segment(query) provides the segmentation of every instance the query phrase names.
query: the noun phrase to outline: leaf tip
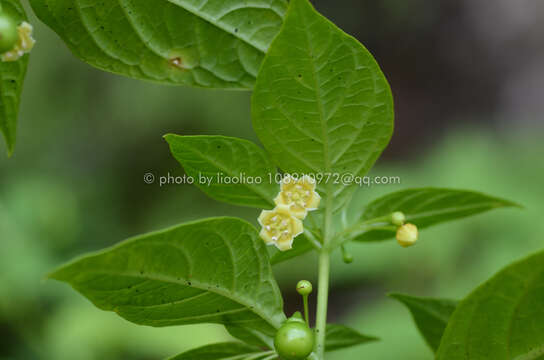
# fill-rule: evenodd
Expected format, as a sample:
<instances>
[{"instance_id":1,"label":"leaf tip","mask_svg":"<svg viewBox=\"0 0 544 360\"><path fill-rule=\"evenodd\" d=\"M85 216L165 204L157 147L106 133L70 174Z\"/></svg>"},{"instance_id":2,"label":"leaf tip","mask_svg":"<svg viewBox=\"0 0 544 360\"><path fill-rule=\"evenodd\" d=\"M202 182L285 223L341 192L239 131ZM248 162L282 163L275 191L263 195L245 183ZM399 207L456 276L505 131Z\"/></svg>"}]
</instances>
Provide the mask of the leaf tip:
<instances>
[{"instance_id":1,"label":"leaf tip","mask_svg":"<svg viewBox=\"0 0 544 360\"><path fill-rule=\"evenodd\" d=\"M406 295L398 293L387 293L389 294L385 294L390 298L393 299L403 304L408 305L408 303L413 297Z\"/></svg>"},{"instance_id":2,"label":"leaf tip","mask_svg":"<svg viewBox=\"0 0 544 360\"><path fill-rule=\"evenodd\" d=\"M387 293L386 296L393 299L398 300L399 300L404 297L402 294L396 293Z\"/></svg>"},{"instance_id":3,"label":"leaf tip","mask_svg":"<svg viewBox=\"0 0 544 360\"><path fill-rule=\"evenodd\" d=\"M1 130L0 128L0 132L2 132L5 142L6 149L8 158L11 158L14 152L15 146L15 140L7 131L2 128Z\"/></svg>"},{"instance_id":4,"label":"leaf tip","mask_svg":"<svg viewBox=\"0 0 544 360\"><path fill-rule=\"evenodd\" d=\"M523 205L519 203L505 199L499 199L499 200L495 206L495 208L500 208L511 207L521 209L525 209L527 208Z\"/></svg>"},{"instance_id":5,"label":"leaf tip","mask_svg":"<svg viewBox=\"0 0 544 360\"><path fill-rule=\"evenodd\" d=\"M62 281L59 277L59 273L61 269L57 268L47 273L43 278L44 281L49 280L53 280Z\"/></svg>"},{"instance_id":6,"label":"leaf tip","mask_svg":"<svg viewBox=\"0 0 544 360\"><path fill-rule=\"evenodd\" d=\"M517 208L523 210L527 209L525 208L527 207L522 204L514 202L509 202L509 205L508 206Z\"/></svg>"},{"instance_id":7,"label":"leaf tip","mask_svg":"<svg viewBox=\"0 0 544 360\"><path fill-rule=\"evenodd\" d=\"M182 136L176 134L170 133L166 133L168 134L163 135L163 139L171 146L172 146L175 144L175 140L178 139L182 138Z\"/></svg>"}]
</instances>

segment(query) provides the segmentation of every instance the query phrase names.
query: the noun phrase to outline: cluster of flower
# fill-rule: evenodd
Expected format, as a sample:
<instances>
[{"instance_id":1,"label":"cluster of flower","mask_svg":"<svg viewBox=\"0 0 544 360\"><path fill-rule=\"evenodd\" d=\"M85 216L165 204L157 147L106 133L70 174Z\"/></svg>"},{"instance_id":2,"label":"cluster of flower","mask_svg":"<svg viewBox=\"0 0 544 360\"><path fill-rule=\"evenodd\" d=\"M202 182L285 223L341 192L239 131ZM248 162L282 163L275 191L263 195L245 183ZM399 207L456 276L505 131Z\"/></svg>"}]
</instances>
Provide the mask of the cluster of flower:
<instances>
[{"instance_id":1,"label":"cluster of flower","mask_svg":"<svg viewBox=\"0 0 544 360\"><path fill-rule=\"evenodd\" d=\"M263 210L258 219L259 223L262 227L260 235L267 245L275 245L279 250L284 251L291 249L294 238L303 232L303 225L302 221L307 215L308 211L317 210L321 199L319 195L315 190L316 186L316 181L308 176L297 178L287 176L282 179L280 187L280 192L274 200L276 207L272 210Z\"/></svg>"},{"instance_id":2,"label":"cluster of flower","mask_svg":"<svg viewBox=\"0 0 544 360\"><path fill-rule=\"evenodd\" d=\"M9 62L16 61L21 58L24 54L29 53L32 49L35 43L35 41L32 36L33 28L31 24L24 22L17 26L8 18L3 15L0 19L0 38L2 38L1 55L0 59L4 62Z\"/></svg>"}]
</instances>

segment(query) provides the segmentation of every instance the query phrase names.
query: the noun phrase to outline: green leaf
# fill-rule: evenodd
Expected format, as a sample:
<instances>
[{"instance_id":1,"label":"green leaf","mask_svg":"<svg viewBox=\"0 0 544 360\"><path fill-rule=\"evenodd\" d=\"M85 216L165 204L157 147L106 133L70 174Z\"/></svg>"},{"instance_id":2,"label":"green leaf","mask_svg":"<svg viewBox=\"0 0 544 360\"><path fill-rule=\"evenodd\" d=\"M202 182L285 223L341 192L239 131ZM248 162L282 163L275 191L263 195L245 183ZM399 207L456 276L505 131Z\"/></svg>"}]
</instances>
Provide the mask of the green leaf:
<instances>
[{"instance_id":1,"label":"green leaf","mask_svg":"<svg viewBox=\"0 0 544 360\"><path fill-rule=\"evenodd\" d=\"M359 333L359 332L346 326L334 324L327 324L326 331L326 340L325 347L326 351L332 351L362 344L379 340L378 338L364 335Z\"/></svg>"},{"instance_id":2,"label":"green leaf","mask_svg":"<svg viewBox=\"0 0 544 360\"><path fill-rule=\"evenodd\" d=\"M390 294L389 296L403 303L410 311L416 325L433 352L437 351L441 339L448 322L458 303L457 301L443 299L421 298L398 294Z\"/></svg>"},{"instance_id":3,"label":"green leaf","mask_svg":"<svg viewBox=\"0 0 544 360\"><path fill-rule=\"evenodd\" d=\"M274 265L291 259L300 256L309 252L313 250L314 246L310 242L305 234L301 234L295 238L292 249L285 251L276 251L272 256L270 261L272 265Z\"/></svg>"},{"instance_id":4,"label":"green leaf","mask_svg":"<svg viewBox=\"0 0 544 360\"><path fill-rule=\"evenodd\" d=\"M30 0L30 4L39 18L59 35L78 58L100 69L133 78L171 84L189 85L212 88L252 88L258 69L270 42L280 29L286 6L286 0L239 0L217 1L195 0L122 0L112 1L90 0Z\"/></svg>"},{"instance_id":5,"label":"green leaf","mask_svg":"<svg viewBox=\"0 0 544 360\"><path fill-rule=\"evenodd\" d=\"M204 193L217 200L238 205L260 208L270 208L274 206L273 200L279 191L279 185L274 182L276 168L269 159L265 151L250 141L237 138L218 136L182 136L169 134L165 136L174 157L181 163L187 174L195 179L195 183Z\"/></svg>"},{"instance_id":6,"label":"green leaf","mask_svg":"<svg viewBox=\"0 0 544 360\"><path fill-rule=\"evenodd\" d=\"M239 325L225 325L226 330L228 331L231 336L242 341L247 344L251 345L256 346L261 349L273 349L273 338L275 334L265 334L255 329L250 328Z\"/></svg>"},{"instance_id":7,"label":"green leaf","mask_svg":"<svg viewBox=\"0 0 544 360\"><path fill-rule=\"evenodd\" d=\"M25 55L18 60L13 62L4 62L0 61L0 128L7 146L8 155L12 154L16 143L17 121L21 94L28 64L29 55ZM27 20L25 11L19 0L0 0L2 12L9 16L17 23Z\"/></svg>"},{"instance_id":8,"label":"green leaf","mask_svg":"<svg viewBox=\"0 0 544 360\"><path fill-rule=\"evenodd\" d=\"M369 222L375 219L387 216L393 212L400 211L406 215L407 222L413 223L421 229L440 223L454 220L474 215L498 208L520 206L513 202L476 192L460 190L437 188L415 188L392 193L373 201L367 205L361 218L361 222ZM355 240L360 241L378 241L390 239L395 236L396 227L390 224L384 223L383 227L376 227L359 235Z\"/></svg>"},{"instance_id":9,"label":"green leaf","mask_svg":"<svg viewBox=\"0 0 544 360\"><path fill-rule=\"evenodd\" d=\"M482 360L486 359L501 360L523 360L542 359L544 355L544 309L542 305L544 301L544 252L540 252L523 260L508 266L478 288L461 302L452 316L444 333L437 355L437 360Z\"/></svg>"},{"instance_id":10,"label":"green leaf","mask_svg":"<svg viewBox=\"0 0 544 360\"><path fill-rule=\"evenodd\" d=\"M235 342L227 342L225 343L220 343L208 345L188 351L179 355L169 358L169 360L246 360L258 360L266 358L274 353L267 351L263 351L258 348Z\"/></svg>"},{"instance_id":11,"label":"green leaf","mask_svg":"<svg viewBox=\"0 0 544 360\"><path fill-rule=\"evenodd\" d=\"M272 273L265 246L254 227L242 220L234 218L211 218L180 225L176 227L130 239L104 251L82 257L55 271L50 277L68 283L102 310L113 311L128 320L137 324L159 327L198 323L215 323L241 325L272 334L285 319L281 294Z\"/></svg>"},{"instance_id":12,"label":"green leaf","mask_svg":"<svg viewBox=\"0 0 544 360\"><path fill-rule=\"evenodd\" d=\"M389 85L371 54L354 38L346 34L332 23L315 11L307 0L292 0L282 29L271 45L260 70L252 99L252 116L254 129L275 163L287 173L305 173L330 176L328 183L338 206L351 191L343 191L351 187L342 185L339 177L343 174L362 176L370 169L390 140L393 128L393 101ZM320 190L324 193L326 178L321 181ZM338 197L344 192L343 198Z\"/></svg>"}]
</instances>

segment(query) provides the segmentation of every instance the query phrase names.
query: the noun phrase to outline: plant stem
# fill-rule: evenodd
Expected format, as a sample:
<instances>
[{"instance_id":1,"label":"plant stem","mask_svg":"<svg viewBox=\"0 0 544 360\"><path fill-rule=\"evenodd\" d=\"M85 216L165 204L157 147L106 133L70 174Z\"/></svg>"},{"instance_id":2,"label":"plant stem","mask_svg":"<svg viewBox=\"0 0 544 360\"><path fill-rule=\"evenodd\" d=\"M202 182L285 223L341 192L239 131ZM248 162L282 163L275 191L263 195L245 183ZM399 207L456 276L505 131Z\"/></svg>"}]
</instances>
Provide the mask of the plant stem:
<instances>
[{"instance_id":1,"label":"plant stem","mask_svg":"<svg viewBox=\"0 0 544 360\"><path fill-rule=\"evenodd\" d=\"M324 360L326 332L329 284L330 270L330 254L331 250L329 246L330 242L332 239L332 219L333 201L332 192L329 185L325 208L323 232L323 246L320 251L319 260L318 289L316 323L316 341L315 352L319 360Z\"/></svg>"},{"instance_id":2,"label":"plant stem","mask_svg":"<svg viewBox=\"0 0 544 360\"><path fill-rule=\"evenodd\" d=\"M315 350L319 360L324 360L324 352L326 333L327 310L328 302L329 279L330 265L330 255L326 249L322 249L319 258L319 270L317 308L316 321L316 348Z\"/></svg>"},{"instance_id":3,"label":"plant stem","mask_svg":"<svg viewBox=\"0 0 544 360\"><path fill-rule=\"evenodd\" d=\"M304 295L303 298L304 313L305 319L307 325L310 326L309 321L309 312L308 299L308 295Z\"/></svg>"}]
</instances>

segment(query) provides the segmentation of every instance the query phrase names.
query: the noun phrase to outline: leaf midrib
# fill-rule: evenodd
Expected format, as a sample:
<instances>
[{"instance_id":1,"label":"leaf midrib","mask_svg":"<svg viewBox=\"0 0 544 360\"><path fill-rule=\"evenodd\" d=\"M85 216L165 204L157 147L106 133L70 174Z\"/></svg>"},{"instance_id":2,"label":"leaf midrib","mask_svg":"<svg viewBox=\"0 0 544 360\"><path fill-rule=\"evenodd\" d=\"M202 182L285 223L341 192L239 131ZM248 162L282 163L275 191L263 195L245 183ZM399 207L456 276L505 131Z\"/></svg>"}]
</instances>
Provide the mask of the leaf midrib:
<instances>
[{"instance_id":1,"label":"leaf midrib","mask_svg":"<svg viewBox=\"0 0 544 360\"><path fill-rule=\"evenodd\" d=\"M491 203L482 203L474 205L470 205L454 207L450 207L440 210L434 210L423 212L416 213L412 215L408 212L406 212L406 219L412 221L446 214L467 210L474 210L480 208L485 208L494 209L496 208L513 206L505 203L501 203L493 202ZM362 218L366 221L371 221L374 219L378 219L387 214L385 214L378 216L374 216L371 218Z\"/></svg>"},{"instance_id":2,"label":"leaf midrib","mask_svg":"<svg viewBox=\"0 0 544 360\"><path fill-rule=\"evenodd\" d=\"M322 134L323 142L322 140L323 147L323 151L325 170L327 173L331 172L332 167L330 161L330 147L328 134L327 127L327 121L325 117L324 109L322 101L320 88L318 83L317 74L317 69L315 61L315 55L312 50L311 45L311 41L309 37L308 31L303 31L306 37L308 54L310 55L310 59L312 74L312 78L314 85L314 90L320 119ZM308 29L305 19L302 17L301 22L304 22L306 30ZM331 194L327 194L328 196Z\"/></svg>"},{"instance_id":3,"label":"leaf midrib","mask_svg":"<svg viewBox=\"0 0 544 360\"><path fill-rule=\"evenodd\" d=\"M480 208L487 208L491 209L500 207L505 205L498 204L494 202L495 203L482 203L474 205L470 205L454 207L449 207L442 210L435 210L424 212L420 212L413 215L406 214L407 220L416 220L429 217L437 216L445 214L468 210L474 210Z\"/></svg>"},{"instance_id":4,"label":"leaf midrib","mask_svg":"<svg viewBox=\"0 0 544 360\"><path fill-rule=\"evenodd\" d=\"M235 32L234 28L230 28L224 25L219 23L214 23L215 19L203 12L201 12L197 9L190 6L183 1L169 0L165 0L174 5L182 8L186 11L200 18L210 24L230 34L236 38L240 40L263 53L266 53L267 49L266 47L262 47L257 44L252 42L244 37L242 37L240 32ZM282 18L275 10L269 7L248 6L244 8L251 8L268 9L272 11Z\"/></svg>"}]
</instances>

